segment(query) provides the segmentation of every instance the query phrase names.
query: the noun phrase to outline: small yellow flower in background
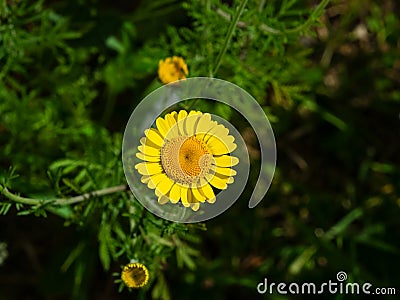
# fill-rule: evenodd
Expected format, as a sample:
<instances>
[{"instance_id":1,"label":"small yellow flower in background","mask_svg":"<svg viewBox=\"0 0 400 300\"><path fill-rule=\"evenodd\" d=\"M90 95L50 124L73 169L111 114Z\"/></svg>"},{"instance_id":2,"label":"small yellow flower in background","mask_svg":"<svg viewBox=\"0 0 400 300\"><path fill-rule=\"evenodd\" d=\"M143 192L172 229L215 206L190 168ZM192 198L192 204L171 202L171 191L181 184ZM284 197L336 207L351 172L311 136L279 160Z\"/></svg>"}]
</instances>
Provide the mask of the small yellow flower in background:
<instances>
[{"instance_id":1,"label":"small yellow flower in background","mask_svg":"<svg viewBox=\"0 0 400 300\"><path fill-rule=\"evenodd\" d=\"M129 263L123 267L121 278L127 287L132 288L140 288L146 285L148 281L149 277L149 273L147 267L140 263Z\"/></svg>"},{"instance_id":2,"label":"small yellow flower in background","mask_svg":"<svg viewBox=\"0 0 400 300\"><path fill-rule=\"evenodd\" d=\"M163 84L167 84L181 79L185 79L188 74L188 68L183 58L175 56L171 57L173 58L169 57L164 60L160 60L159 63L158 71L158 75Z\"/></svg>"},{"instance_id":3,"label":"small yellow flower in background","mask_svg":"<svg viewBox=\"0 0 400 300\"><path fill-rule=\"evenodd\" d=\"M233 136L229 135L229 130L223 125L212 120L210 114L196 111L187 112L182 109L179 113L175 111L168 114L163 118L159 117L156 121L157 128L152 128L145 130L145 136L140 139L141 144L138 148L139 152L135 155L144 162L138 163L135 167L142 176L141 181L151 189L155 189L155 194L158 198L158 203L163 204L170 202L174 204L179 202L186 207L190 207L196 212L202 202L214 203L216 199L212 186L221 190L226 189L228 184L233 183L236 171L231 168L238 163L239 159L229 154L236 149Z\"/></svg>"}]
</instances>

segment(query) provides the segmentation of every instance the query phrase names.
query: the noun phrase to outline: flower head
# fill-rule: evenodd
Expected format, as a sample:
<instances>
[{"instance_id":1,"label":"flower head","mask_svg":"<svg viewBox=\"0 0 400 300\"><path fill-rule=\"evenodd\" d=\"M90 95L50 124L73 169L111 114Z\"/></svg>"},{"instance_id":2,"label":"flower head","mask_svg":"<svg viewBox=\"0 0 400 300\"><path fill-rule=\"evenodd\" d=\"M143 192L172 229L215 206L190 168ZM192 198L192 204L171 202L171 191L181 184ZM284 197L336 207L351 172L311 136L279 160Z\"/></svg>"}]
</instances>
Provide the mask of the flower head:
<instances>
[{"instance_id":1,"label":"flower head","mask_svg":"<svg viewBox=\"0 0 400 300\"><path fill-rule=\"evenodd\" d=\"M147 284L149 277L149 273L147 267L140 263L130 263L124 266L121 274L121 278L125 285L129 287L130 288L139 288L144 286Z\"/></svg>"},{"instance_id":2,"label":"flower head","mask_svg":"<svg viewBox=\"0 0 400 300\"><path fill-rule=\"evenodd\" d=\"M168 114L163 118L159 117L156 121L157 128L152 128L145 130L145 136L140 140L141 144L138 148L139 152L135 155L144 162L138 163L135 167L142 176L141 181L154 190L160 204L164 204L170 202L174 204L178 202L197 211L203 202L213 203L217 200L212 187L222 190L226 189L228 184L233 183L236 171L231 168L238 163L239 159L229 154L236 149L233 136L229 135L229 130L223 125L212 120L210 114L196 111L187 112L182 109L179 113L175 111Z\"/></svg>"},{"instance_id":3,"label":"flower head","mask_svg":"<svg viewBox=\"0 0 400 300\"><path fill-rule=\"evenodd\" d=\"M169 57L164 60L160 60L159 62L158 75L161 81L165 84L167 84L181 79L185 79L188 74L188 69L186 64L183 58L175 56L171 57L173 58Z\"/></svg>"}]
</instances>

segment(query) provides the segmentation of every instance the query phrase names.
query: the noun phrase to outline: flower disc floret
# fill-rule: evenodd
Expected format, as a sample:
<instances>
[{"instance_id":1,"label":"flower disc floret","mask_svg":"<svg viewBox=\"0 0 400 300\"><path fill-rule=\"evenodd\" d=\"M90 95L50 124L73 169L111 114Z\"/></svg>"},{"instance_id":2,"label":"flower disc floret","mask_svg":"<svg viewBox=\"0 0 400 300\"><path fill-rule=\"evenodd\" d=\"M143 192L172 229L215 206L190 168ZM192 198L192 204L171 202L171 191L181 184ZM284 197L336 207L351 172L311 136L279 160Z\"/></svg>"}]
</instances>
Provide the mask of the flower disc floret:
<instances>
[{"instance_id":1,"label":"flower disc floret","mask_svg":"<svg viewBox=\"0 0 400 300\"><path fill-rule=\"evenodd\" d=\"M159 63L158 71L158 75L161 81L165 84L166 84L177 81L178 80L185 79L188 74L188 68L183 58L182 57L172 56L174 57L169 57L164 60L160 60Z\"/></svg>"},{"instance_id":2,"label":"flower disc floret","mask_svg":"<svg viewBox=\"0 0 400 300\"><path fill-rule=\"evenodd\" d=\"M144 265L140 263L130 263L124 266L121 274L121 278L127 287L132 288L140 288L146 285L148 281L149 277L149 273L148 270L145 265Z\"/></svg>"}]
</instances>

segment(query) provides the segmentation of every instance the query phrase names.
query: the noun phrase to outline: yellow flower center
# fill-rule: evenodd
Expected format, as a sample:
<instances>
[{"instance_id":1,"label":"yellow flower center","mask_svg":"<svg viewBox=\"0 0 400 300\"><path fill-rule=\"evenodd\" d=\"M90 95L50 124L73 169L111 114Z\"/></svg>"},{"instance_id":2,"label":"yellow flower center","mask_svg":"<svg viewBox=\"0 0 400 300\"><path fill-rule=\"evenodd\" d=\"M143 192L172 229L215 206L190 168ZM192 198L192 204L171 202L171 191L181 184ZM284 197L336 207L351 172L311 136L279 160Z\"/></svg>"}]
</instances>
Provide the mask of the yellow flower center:
<instances>
[{"instance_id":1,"label":"yellow flower center","mask_svg":"<svg viewBox=\"0 0 400 300\"><path fill-rule=\"evenodd\" d=\"M179 183L186 184L196 183L209 172L213 159L212 155L209 151L205 142L195 137L196 136L186 137L180 136L165 142L161 150L161 162L164 170L169 178Z\"/></svg>"},{"instance_id":2,"label":"yellow flower center","mask_svg":"<svg viewBox=\"0 0 400 300\"><path fill-rule=\"evenodd\" d=\"M122 275L122 279L127 286L133 288L138 288L143 286L146 285L148 280L149 276L147 269L144 265L137 263L132 263L127 265L123 268Z\"/></svg>"}]
</instances>

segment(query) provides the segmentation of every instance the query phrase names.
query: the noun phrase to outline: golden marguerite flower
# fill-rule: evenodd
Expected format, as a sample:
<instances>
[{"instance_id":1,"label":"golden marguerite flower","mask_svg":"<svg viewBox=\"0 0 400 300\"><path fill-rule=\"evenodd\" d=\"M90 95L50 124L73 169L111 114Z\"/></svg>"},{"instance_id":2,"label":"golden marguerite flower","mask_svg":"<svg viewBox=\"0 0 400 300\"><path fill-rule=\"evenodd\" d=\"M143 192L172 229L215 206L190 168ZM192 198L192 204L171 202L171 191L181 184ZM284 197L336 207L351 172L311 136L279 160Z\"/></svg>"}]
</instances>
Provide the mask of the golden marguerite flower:
<instances>
[{"instance_id":1,"label":"golden marguerite flower","mask_svg":"<svg viewBox=\"0 0 400 300\"><path fill-rule=\"evenodd\" d=\"M145 129L145 136L140 139L141 144L138 148L139 152L135 155L144 162L138 163L135 167L142 176L141 181L154 190L160 204L164 204L170 202L174 204L179 202L186 207L190 207L196 212L203 202L213 203L217 200L212 187L222 190L226 189L228 184L233 183L236 171L231 168L240 162L238 158L229 154L236 149L233 136L229 135L229 130L223 125L212 120L210 114L197 111L189 111L182 110L178 112L174 111L168 114L164 118L160 117L156 120L156 128Z\"/></svg>"},{"instance_id":2,"label":"golden marguerite flower","mask_svg":"<svg viewBox=\"0 0 400 300\"><path fill-rule=\"evenodd\" d=\"M158 71L158 75L161 81L165 84L167 84L181 79L185 79L188 74L188 68L183 58L182 57L172 56L174 57L169 57L164 60L160 60L159 63Z\"/></svg>"},{"instance_id":3,"label":"golden marguerite flower","mask_svg":"<svg viewBox=\"0 0 400 300\"><path fill-rule=\"evenodd\" d=\"M140 288L146 285L148 281L149 277L149 273L148 270L145 265L144 265L140 263L130 263L124 266L121 274L121 278L127 287L132 288Z\"/></svg>"}]
</instances>

